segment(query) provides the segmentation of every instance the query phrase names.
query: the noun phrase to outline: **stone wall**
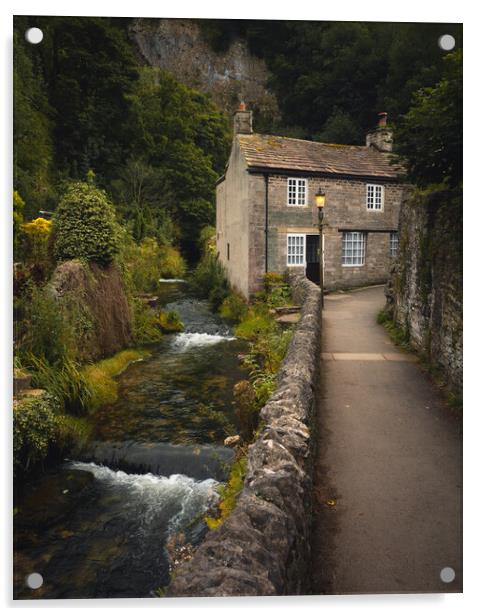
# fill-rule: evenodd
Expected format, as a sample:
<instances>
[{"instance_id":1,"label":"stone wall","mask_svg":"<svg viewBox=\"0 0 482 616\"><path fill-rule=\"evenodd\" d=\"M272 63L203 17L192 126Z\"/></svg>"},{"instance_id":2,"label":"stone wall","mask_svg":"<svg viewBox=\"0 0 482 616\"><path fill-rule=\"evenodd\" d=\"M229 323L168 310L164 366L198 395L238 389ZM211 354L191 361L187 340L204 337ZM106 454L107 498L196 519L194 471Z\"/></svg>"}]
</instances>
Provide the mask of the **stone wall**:
<instances>
[{"instance_id":1,"label":"stone wall","mask_svg":"<svg viewBox=\"0 0 482 616\"><path fill-rule=\"evenodd\" d=\"M268 222L268 271L283 273L287 267L287 233L318 235L318 215L314 197L319 188L327 195L324 216L324 281L326 289L346 288L387 282L392 261L389 248L390 231L398 228L399 209L403 196L407 191L407 185L396 182L376 181L384 186L384 206L382 211L368 210L366 206L366 180L351 179L307 177L307 206L287 206L287 189L288 175L269 175L268 194L269 209ZM263 175L249 174L250 234L250 294L262 288L265 260L265 181ZM357 267L342 266L342 233L341 229L363 230L367 233L365 265Z\"/></svg>"},{"instance_id":2,"label":"stone wall","mask_svg":"<svg viewBox=\"0 0 482 616\"><path fill-rule=\"evenodd\" d=\"M277 390L260 413L264 426L257 440L248 449L248 468L244 486L234 510L222 525L209 533L190 561L180 568L168 588L167 596L226 596L302 594L308 592L310 552L312 457L311 425L316 406L319 369L321 326L320 297L319 289L303 277L294 276L292 282L295 300L303 304L301 318L297 326L285 360L280 369Z\"/></svg>"},{"instance_id":3,"label":"stone wall","mask_svg":"<svg viewBox=\"0 0 482 616\"><path fill-rule=\"evenodd\" d=\"M463 291L462 268L463 263L462 248L462 196L460 190L425 193L416 193L403 201L400 216L400 242L399 255L386 291L388 311L404 333L408 342L425 356L432 366L440 369L450 388L456 392L461 391L463 358L462 347Z\"/></svg>"}]
</instances>

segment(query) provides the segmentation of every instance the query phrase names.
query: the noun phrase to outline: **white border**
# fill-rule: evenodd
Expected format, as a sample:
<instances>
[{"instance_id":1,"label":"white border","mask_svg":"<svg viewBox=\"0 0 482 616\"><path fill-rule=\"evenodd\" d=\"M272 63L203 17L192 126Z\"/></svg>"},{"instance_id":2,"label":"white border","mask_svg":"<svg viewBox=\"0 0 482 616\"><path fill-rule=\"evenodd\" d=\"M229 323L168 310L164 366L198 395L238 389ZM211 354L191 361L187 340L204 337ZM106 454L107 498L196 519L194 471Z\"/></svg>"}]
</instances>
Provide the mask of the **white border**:
<instances>
[{"instance_id":1,"label":"white border","mask_svg":"<svg viewBox=\"0 0 482 616\"><path fill-rule=\"evenodd\" d=\"M57 0L16 0L4 0L0 19L2 62L0 98L3 154L0 166L3 205L0 211L4 250L1 270L2 296L2 323L5 327L7 342L11 339L11 261L7 255L11 248L11 219L8 205L11 199L11 66L12 14L146 16L181 17L195 17L287 19L314 19L356 21L376 20L407 22L464 22L464 115L468 130L465 135L465 170L464 187L466 207L464 275L466 280L474 280L474 285L465 284L465 329L470 334L465 337L465 370L464 505L464 594L430 595L385 595L219 599L134 600L118 600L47 601L36 603L10 602L11 554L9 536L3 535L0 577L2 584L2 604L20 614L32 609L89 609L91 614L117 613L121 610L157 609L169 614L192 613L212 616L213 612L246 615L246 611L263 614L270 609L281 615L291 616L293 610L319 615L325 610L337 616L346 614L364 616L406 615L407 611L414 615L452 616L456 612L475 615L480 608L480 566L481 542L480 519L481 501L479 461L480 436L482 432L482 414L480 410L480 394L476 386L480 378L479 361L481 341L480 329L478 273L474 265L477 261L478 231L482 226L482 208L476 207L480 200L480 158L478 154L482 138L479 103L482 98L482 83L479 78L480 64L480 21L477 4L470 0L424 0L407 0L403 3L390 3L385 0L347 0L343 3L314 3L308 0L299 0L296 4L267 0L245 0L241 3L228 3L217 0L205 0L201 3L190 0L164 4L153 0L139 0L132 6L105 0L84 0L81 4ZM4 497L11 492L8 456L11 451L11 431L8 413L2 413L3 458L1 491L3 531L11 526L11 510L9 498ZM10 379L11 357L8 343L2 346L4 408L8 408L11 391Z\"/></svg>"}]
</instances>

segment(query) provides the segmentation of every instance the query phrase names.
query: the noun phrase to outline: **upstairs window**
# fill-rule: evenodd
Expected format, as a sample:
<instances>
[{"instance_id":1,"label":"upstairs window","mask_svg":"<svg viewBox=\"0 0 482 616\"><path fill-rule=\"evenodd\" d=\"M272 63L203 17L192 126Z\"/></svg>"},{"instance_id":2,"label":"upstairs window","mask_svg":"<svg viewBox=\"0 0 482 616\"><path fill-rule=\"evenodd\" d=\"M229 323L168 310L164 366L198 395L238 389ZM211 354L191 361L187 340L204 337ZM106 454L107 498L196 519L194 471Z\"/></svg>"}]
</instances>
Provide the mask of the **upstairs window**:
<instances>
[{"instance_id":1,"label":"upstairs window","mask_svg":"<svg viewBox=\"0 0 482 616\"><path fill-rule=\"evenodd\" d=\"M300 178L288 178L288 206L305 206L307 203L307 180Z\"/></svg>"},{"instance_id":2,"label":"upstairs window","mask_svg":"<svg viewBox=\"0 0 482 616\"><path fill-rule=\"evenodd\" d=\"M391 232L390 235L390 256L392 257L396 257L398 253L399 243L399 237L397 232Z\"/></svg>"},{"instance_id":3,"label":"upstairs window","mask_svg":"<svg viewBox=\"0 0 482 616\"><path fill-rule=\"evenodd\" d=\"M287 266L303 266L305 263L305 236L301 234L292 234L287 236Z\"/></svg>"},{"instance_id":4,"label":"upstairs window","mask_svg":"<svg viewBox=\"0 0 482 616\"><path fill-rule=\"evenodd\" d=\"M365 261L366 233L361 232L344 232L342 240L342 266L360 266L364 265Z\"/></svg>"},{"instance_id":5,"label":"upstairs window","mask_svg":"<svg viewBox=\"0 0 482 616\"><path fill-rule=\"evenodd\" d=\"M366 189L366 205L368 210L379 211L383 210L383 203L384 193L382 185L367 184Z\"/></svg>"}]
</instances>

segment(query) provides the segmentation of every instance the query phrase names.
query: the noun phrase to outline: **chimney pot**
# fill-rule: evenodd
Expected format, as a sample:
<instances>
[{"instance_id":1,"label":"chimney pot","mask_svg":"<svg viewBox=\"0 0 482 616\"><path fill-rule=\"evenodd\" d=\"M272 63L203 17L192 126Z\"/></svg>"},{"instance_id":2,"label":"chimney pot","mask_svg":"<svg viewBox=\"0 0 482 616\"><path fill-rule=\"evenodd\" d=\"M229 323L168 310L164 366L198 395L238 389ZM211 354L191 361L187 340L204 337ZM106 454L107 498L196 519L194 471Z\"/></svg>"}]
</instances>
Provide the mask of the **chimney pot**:
<instances>
[{"instance_id":1,"label":"chimney pot","mask_svg":"<svg viewBox=\"0 0 482 616\"><path fill-rule=\"evenodd\" d=\"M385 127L387 124L387 116L388 116L387 112L381 112L377 114L379 118L378 122L378 126L381 127Z\"/></svg>"},{"instance_id":2,"label":"chimney pot","mask_svg":"<svg viewBox=\"0 0 482 616\"><path fill-rule=\"evenodd\" d=\"M240 102L239 104L238 111L246 111L246 104L244 102Z\"/></svg>"}]
</instances>

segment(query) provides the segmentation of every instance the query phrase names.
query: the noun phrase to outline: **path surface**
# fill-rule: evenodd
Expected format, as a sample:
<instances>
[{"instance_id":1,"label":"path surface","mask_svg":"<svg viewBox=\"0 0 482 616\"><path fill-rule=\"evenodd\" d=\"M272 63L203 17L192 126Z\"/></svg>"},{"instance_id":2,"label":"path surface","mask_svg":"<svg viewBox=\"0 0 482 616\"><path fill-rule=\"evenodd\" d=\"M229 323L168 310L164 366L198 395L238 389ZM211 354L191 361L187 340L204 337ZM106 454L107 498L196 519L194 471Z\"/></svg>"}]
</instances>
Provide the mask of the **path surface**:
<instances>
[{"instance_id":1,"label":"path surface","mask_svg":"<svg viewBox=\"0 0 482 616\"><path fill-rule=\"evenodd\" d=\"M436 388L410 355L403 353L393 345L383 327L376 323L376 316L384 303L383 289L378 287L345 294L326 296L323 320L322 398L318 426L319 447L315 472L315 512L313 554L313 593L440 592L460 592L462 587L462 508L461 499L462 477L462 439L460 422L442 400ZM445 567L453 567L456 579L448 584L441 581L440 572Z\"/></svg>"}]
</instances>

